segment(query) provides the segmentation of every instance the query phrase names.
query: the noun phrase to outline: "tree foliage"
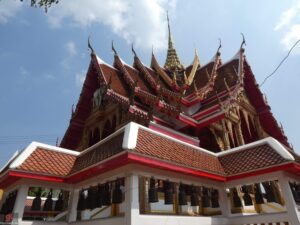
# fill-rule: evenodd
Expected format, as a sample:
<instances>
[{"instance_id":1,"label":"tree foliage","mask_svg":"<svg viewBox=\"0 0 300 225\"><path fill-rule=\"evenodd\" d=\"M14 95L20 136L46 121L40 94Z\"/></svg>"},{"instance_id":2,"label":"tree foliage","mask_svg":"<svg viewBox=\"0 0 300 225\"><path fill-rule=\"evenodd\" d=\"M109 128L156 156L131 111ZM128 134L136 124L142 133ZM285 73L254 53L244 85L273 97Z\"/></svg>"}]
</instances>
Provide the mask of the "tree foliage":
<instances>
[{"instance_id":1,"label":"tree foliage","mask_svg":"<svg viewBox=\"0 0 300 225\"><path fill-rule=\"evenodd\" d=\"M50 5L56 4L60 1L58 0L31 0L31 6L34 7L43 7L47 13L48 8L52 6ZM19 0L22 2L23 2L23 0Z\"/></svg>"}]
</instances>

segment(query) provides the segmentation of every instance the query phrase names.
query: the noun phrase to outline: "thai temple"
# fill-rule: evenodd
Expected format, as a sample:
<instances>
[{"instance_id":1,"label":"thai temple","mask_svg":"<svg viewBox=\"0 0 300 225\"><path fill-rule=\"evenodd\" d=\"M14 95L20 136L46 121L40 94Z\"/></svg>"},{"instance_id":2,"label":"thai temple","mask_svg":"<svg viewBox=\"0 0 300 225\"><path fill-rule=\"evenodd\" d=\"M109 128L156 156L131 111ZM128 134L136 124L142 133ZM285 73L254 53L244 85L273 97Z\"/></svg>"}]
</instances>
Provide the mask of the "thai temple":
<instances>
[{"instance_id":1,"label":"thai temple","mask_svg":"<svg viewBox=\"0 0 300 225\"><path fill-rule=\"evenodd\" d=\"M66 225L70 224L79 225L229 225L300 225L300 158L291 147L283 131L282 126L278 124L265 97L261 91L245 55L244 40L233 57L224 63L221 57L221 44L217 49L211 60L205 64L201 62L196 51L191 65L183 66L174 46L168 19L168 48L164 65L159 64L153 52L150 66L144 65L132 45L133 65L126 64L112 44L114 60L112 65L105 63L93 49L89 40L88 46L91 51L90 62L78 102L72 113L68 127L59 146L53 146L37 142L33 142L22 151L14 155L0 171L0 187L3 191L3 196L0 202L0 222L7 224L34 225L53 224Z\"/></svg>"}]
</instances>

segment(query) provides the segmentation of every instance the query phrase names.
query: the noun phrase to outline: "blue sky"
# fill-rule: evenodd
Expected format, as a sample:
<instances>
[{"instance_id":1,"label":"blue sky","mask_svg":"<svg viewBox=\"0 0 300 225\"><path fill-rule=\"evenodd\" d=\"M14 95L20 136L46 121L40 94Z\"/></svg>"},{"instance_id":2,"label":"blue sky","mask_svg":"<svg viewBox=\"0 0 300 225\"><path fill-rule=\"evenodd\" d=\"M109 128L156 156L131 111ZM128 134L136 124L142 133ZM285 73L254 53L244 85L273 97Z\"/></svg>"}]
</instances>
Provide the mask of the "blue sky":
<instances>
[{"instance_id":1,"label":"blue sky","mask_svg":"<svg viewBox=\"0 0 300 225\"><path fill-rule=\"evenodd\" d=\"M98 55L106 62L112 63L111 41L114 40L115 46L123 60L131 64L133 59L130 47L133 41L137 52L144 63L149 64L152 46L159 61L163 64L166 55L167 39L165 10L169 10L172 32L178 54L185 65L192 63L195 47L203 64L210 60L218 46L218 38L222 39L222 60L226 63L237 51L241 42L241 31L246 35L246 55L259 84L268 75L269 75L287 53L288 49L300 36L300 0L277 1L269 0L262 1L256 0L241 1L235 0L227 1L171 0L141 0L137 1L123 0L88 0L84 1L74 0L62 0L45 14L43 9L31 8L28 1L23 3L13 0L0 0L0 7L0 168L16 150L20 150L27 146L32 140L55 144L57 138L61 139L69 123L72 104L76 104L90 59L87 49L87 37L91 35L93 47ZM293 53L274 76L261 89L266 94L276 119L283 124L285 132L296 151L300 152L300 109L298 97L300 78L299 62L300 54L300 45L295 48Z\"/></svg>"}]
</instances>

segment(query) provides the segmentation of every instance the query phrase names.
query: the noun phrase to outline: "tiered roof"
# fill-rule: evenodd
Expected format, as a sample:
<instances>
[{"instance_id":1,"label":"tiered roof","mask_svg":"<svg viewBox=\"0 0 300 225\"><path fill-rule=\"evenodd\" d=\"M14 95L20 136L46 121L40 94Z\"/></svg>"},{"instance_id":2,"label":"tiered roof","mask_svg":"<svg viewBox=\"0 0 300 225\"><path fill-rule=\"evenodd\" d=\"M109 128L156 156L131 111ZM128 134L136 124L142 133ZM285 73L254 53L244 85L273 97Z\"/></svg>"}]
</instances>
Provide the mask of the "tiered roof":
<instances>
[{"instance_id":1,"label":"tiered roof","mask_svg":"<svg viewBox=\"0 0 300 225\"><path fill-rule=\"evenodd\" d=\"M94 50L91 55L91 61L76 109L71 119L70 124L61 143L61 147L76 149L82 136L84 124L91 112L92 108L92 101L93 93L100 87L106 87L105 95L114 102L118 103L124 107L130 113L143 119L146 125L152 120L157 121L162 120L161 115L165 114L182 127L204 127L223 118L228 108L234 105L240 93L245 92L250 101L259 116L260 121L265 131L271 136L275 138L285 145L289 146L287 139L271 112L270 107L264 99L263 95L260 91L242 48L238 52L233 58L226 63L222 65L220 49L219 47L212 61L201 67L197 53L195 53L195 58L193 64L187 67L183 72L187 74L185 83L180 85L172 80L172 75L164 68L159 65L153 53L152 52L151 68L142 63L134 49L134 62L131 67L122 60L115 49L114 62L112 66L107 64L96 55ZM193 106L192 112L186 109Z\"/></svg>"}]
</instances>

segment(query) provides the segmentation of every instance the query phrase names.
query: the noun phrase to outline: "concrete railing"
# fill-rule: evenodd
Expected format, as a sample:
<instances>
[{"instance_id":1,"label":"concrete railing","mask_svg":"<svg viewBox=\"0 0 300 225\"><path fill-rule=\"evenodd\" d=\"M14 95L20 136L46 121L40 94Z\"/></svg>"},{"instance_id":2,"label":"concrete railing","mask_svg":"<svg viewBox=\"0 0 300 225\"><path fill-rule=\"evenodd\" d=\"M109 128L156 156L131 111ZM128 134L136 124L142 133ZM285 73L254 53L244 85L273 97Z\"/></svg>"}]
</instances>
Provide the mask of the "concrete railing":
<instances>
[{"instance_id":1,"label":"concrete railing","mask_svg":"<svg viewBox=\"0 0 300 225\"><path fill-rule=\"evenodd\" d=\"M250 225L254 224L259 225L285 225L289 225L289 220L288 213L286 212L282 212L280 213L271 213L252 215L234 215L229 218L229 224L232 225Z\"/></svg>"}]
</instances>

